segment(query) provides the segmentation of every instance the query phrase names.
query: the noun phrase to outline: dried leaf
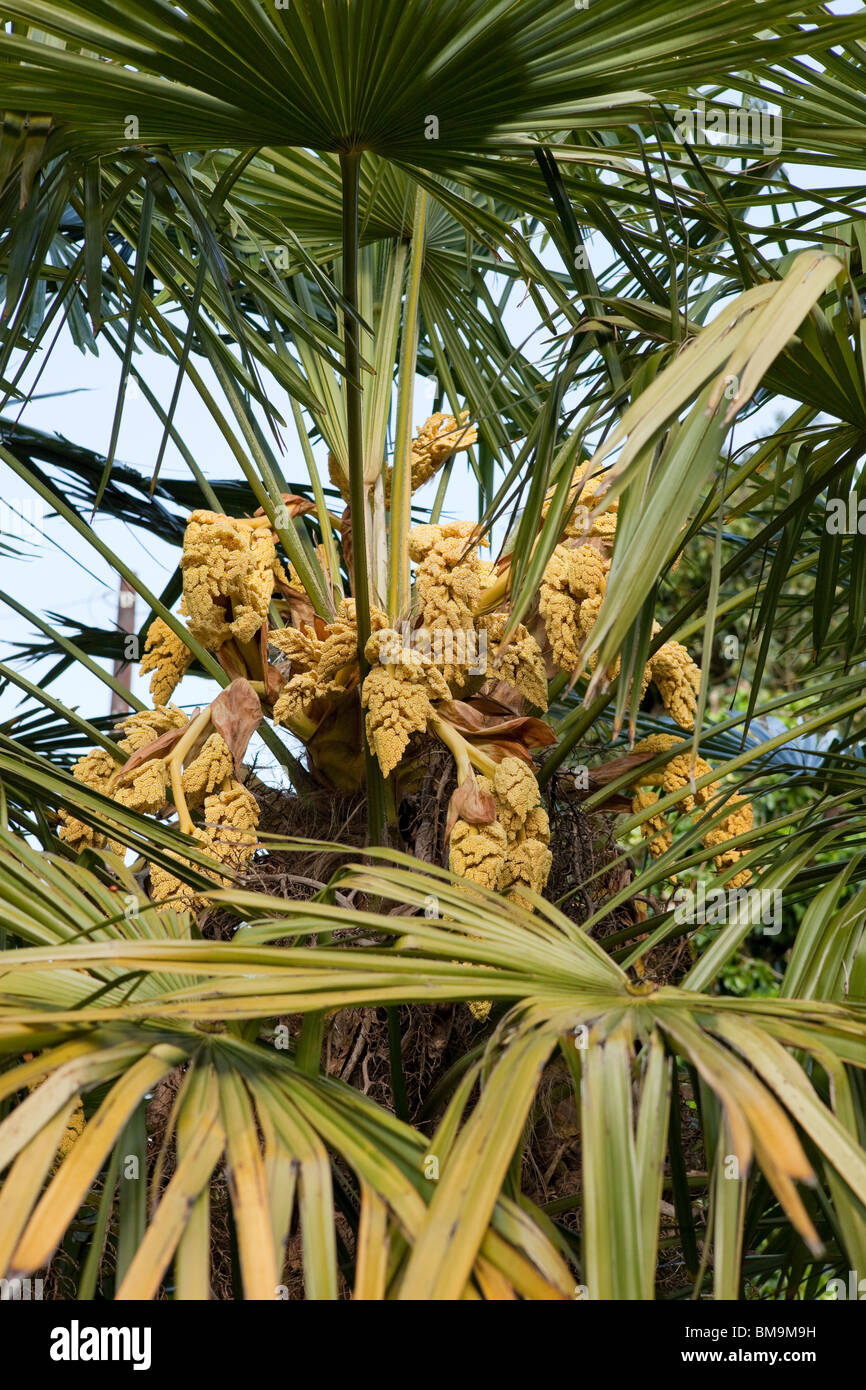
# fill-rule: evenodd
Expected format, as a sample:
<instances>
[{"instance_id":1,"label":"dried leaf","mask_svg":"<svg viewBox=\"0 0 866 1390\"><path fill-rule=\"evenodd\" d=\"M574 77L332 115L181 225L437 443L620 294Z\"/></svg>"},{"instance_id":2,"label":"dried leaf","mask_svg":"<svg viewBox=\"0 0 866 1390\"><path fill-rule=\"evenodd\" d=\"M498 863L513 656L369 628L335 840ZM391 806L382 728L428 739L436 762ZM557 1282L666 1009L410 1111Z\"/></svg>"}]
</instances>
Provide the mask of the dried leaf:
<instances>
[{"instance_id":1,"label":"dried leaf","mask_svg":"<svg viewBox=\"0 0 866 1390\"><path fill-rule=\"evenodd\" d=\"M636 752L627 754L590 770L588 778L591 788L598 789L616 780L624 774L657 756L654 752Z\"/></svg>"},{"instance_id":2,"label":"dried leaf","mask_svg":"<svg viewBox=\"0 0 866 1390\"><path fill-rule=\"evenodd\" d=\"M315 611L309 599L304 591L282 581L276 575L275 586L288 606L292 624L299 627L304 623L311 623L315 616Z\"/></svg>"},{"instance_id":3,"label":"dried leaf","mask_svg":"<svg viewBox=\"0 0 866 1390\"><path fill-rule=\"evenodd\" d=\"M535 772L535 764L529 749L520 741L486 739L477 736L471 740L474 746L491 758L498 764L508 757L515 757L521 759Z\"/></svg>"},{"instance_id":4,"label":"dried leaf","mask_svg":"<svg viewBox=\"0 0 866 1390\"><path fill-rule=\"evenodd\" d=\"M225 672L232 680L239 679L246 679L248 674L246 664L238 651L234 641L230 639L219 648L215 654L218 661Z\"/></svg>"},{"instance_id":5,"label":"dried leaf","mask_svg":"<svg viewBox=\"0 0 866 1390\"><path fill-rule=\"evenodd\" d=\"M485 711L480 700L472 701L453 700L440 702L437 706L437 712L463 734L470 734L482 731L488 723L497 722L505 712L501 714Z\"/></svg>"},{"instance_id":6,"label":"dried leaf","mask_svg":"<svg viewBox=\"0 0 866 1390\"><path fill-rule=\"evenodd\" d=\"M132 753L125 764L119 770L112 779L109 790L113 790L120 782L124 778L136 768L153 758L162 757L171 750L184 735L188 725L177 728L173 728L166 731L150 742ZM200 710L196 709L191 717L196 718Z\"/></svg>"},{"instance_id":7,"label":"dried leaf","mask_svg":"<svg viewBox=\"0 0 866 1390\"><path fill-rule=\"evenodd\" d=\"M471 708L484 714L497 717L512 718L515 714L510 698L513 693L513 688L500 681L500 684L504 690L508 692L509 698L504 700L501 695L497 694L495 688L490 690L485 694L478 694L473 696L466 702Z\"/></svg>"},{"instance_id":8,"label":"dried leaf","mask_svg":"<svg viewBox=\"0 0 866 1390\"><path fill-rule=\"evenodd\" d=\"M241 761L252 736L262 719L261 702L247 679L239 678L217 696L211 706L211 722L214 728L223 738L233 756L236 774L240 771Z\"/></svg>"},{"instance_id":9,"label":"dried leaf","mask_svg":"<svg viewBox=\"0 0 866 1390\"><path fill-rule=\"evenodd\" d=\"M550 746L556 742L556 736L550 726L543 721L532 716L485 714L476 702L454 700L437 705L437 712L473 743L479 739L506 739L522 743L528 748Z\"/></svg>"},{"instance_id":10,"label":"dried leaf","mask_svg":"<svg viewBox=\"0 0 866 1390\"><path fill-rule=\"evenodd\" d=\"M497 681L493 686L490 692L490 698L503 707L503 711L509 716L522 714L524 703L524 698L516 688L503 681Z\"/></svg>"},{"instance_id":11,"label":"dried leaf","mask_svg":"<svg viewBox=\"0 0 866 1390\"><path fill-rule=\"evenodd\" d=\"M588 770L585 789L576 785L574 789L579 799L584 800L594 793L599 791L626 773L630 772L651 759L657 754L651 753L630 753L604 764ZM632 811L632 798L626 794L614 793L596 804L596 810L612 813L628 812ZM566 776L566 785L571 781Z\"/></svg>"}]
</instances>

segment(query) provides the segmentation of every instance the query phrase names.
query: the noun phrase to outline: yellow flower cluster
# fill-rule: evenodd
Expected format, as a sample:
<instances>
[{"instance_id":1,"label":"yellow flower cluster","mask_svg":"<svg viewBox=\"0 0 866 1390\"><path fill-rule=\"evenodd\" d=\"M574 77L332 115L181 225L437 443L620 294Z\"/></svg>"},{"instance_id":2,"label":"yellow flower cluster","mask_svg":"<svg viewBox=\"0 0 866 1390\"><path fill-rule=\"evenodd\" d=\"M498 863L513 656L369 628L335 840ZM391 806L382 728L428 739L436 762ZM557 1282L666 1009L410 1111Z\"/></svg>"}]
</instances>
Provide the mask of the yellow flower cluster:
<instances>
[{"instance_id":1,"label":"yellow flower cluster","mask_svg":"<svg viewBox=\"0 0 866 1390\"><path fill-rule=\"evenodd\" d=\"M548 688L543 654L537 642L523 624L518 625L501 655L497 659L494 650L502 641L508 620L508 614L495 612L477 619L478 630L486 632L488 644L486 678L502 681L519 691L531 705L546 711L548 704Z\"/></svg>"},{"instance_id":2,"label":"yellow flower cluster","mask_svg":"<svg viewBox=\"0 0 866 1390\"><path fill-rule=\"evenodd\" d=\"M506 757L497 765L493 780L493 789L498 808L497 818L504 827L511 843L517 839L529 816L540 804L540 793L534 773L522 759L515 757Z\"/></svg>"},{"instance_id":3,"label":"yellow flower cluster","mask_svg":"<svg viewBox=\"0 0 866 1390\"><path fill-rule=\"evenodd\" d=\"M166 800L164 768L153 767L154 760L143 763L123 780L123 765L106 750L99 748L90 751L77 761L73 769L73 777L82 784L98 791L130 809L153 814L159 811ZM123 735L117 742L120 749L127 753L134 753L170 729L182 727L187 721L182 711L171 705L150 711L139 712L126 717L115 726ZM60 837L78 852L86 848L105 848L107 838L65 811L60 811Z\"/></svg>"},{"instance_id":4,"label":"yellow flower cluster","mask_svg":"<svg viewBox=\"0 0 866 1390\"><path fill-rule=\"evenodd\" d=\"M496 821L490 824L477 825L458 819L453 827L449 842L449 867L454 874L493 891L498 890L508 847L507 835L503 826Z\"/></svg>"},{"instance_id":5,"label":"yellow flower cluster","mask_svg":"<svg viewBox=\"0 0 866 1390\"><path fill-rule=\"evenodd\" d=\"M648 668L652 681L657 687L666 711L679 726L687 730L693 729L702 674L685 647L675 641L668 641L649 659Z\"/></svg>"},{"instance_id":6,"label":"yellow flower cluster","mask_svg":"<svg viewBox=\"0 0 866 1390\"><path fill-rule=\"evenodd\" d=\"M693 763L690 747L672 735L656 734L635 744L634 752L655 755L679 747L683 749L660 768L650 771L639 771L633 780L636 788L632 803L633 812L637 814L654 806L661 798L690 785L693 776L696 781L713 771L710 764L698 756ZM754 821L752 804L745 798L736 794L729 799L730 812L724 819L702 836L702 843L707 849L712 849L751 829ZM673 833L662 811L647 818L640 827L651 854L659 858L673 844ZM711 792L709 785L697 788L694 795L690 793L677 803L676 810L689 813L708 804ZM736 864L744 853L733 846L713 858L719 872ZM731 886L738 887L751 880L751 871L745 870L731 879Z\"/></svg>"},{"instance_id":7,"label":"yellow flower cluster","mask_svg":"<svg viewBox=\"0 0 866 1390\"><path fill-rule=\"evenodd\" d=\"M348 506L350 502L350 494L347 476L334 453L329 450L328 457L328 466L329 478L332 485L340 494Z\"/></svg>"},{"instance_id":8,"label":"yellow flower cluster","mask_svg":"<svg viewBox=\"0 0 866 1390\"><path fill-rule=\"evenodd\" d=\"M208 856L230 869L239 869L249 862L256 848L259 807L253 795L232 777L219 792L204 797L205 825L194 829L193 836ZM150 872L151 897L158 903L171 899L172 908L196 911L207 905L207 897L181 881L160 865L152 864ZM205 874L221 887L231 881L217 872L208 870Z\"/></svg>"},{"instance_id":9,"label":"yellow flower cluster","mask_svg":"<svg viewBox=\"0 0 866 1390\"><path fill-rule=\"evenodd\" d=\"M387 628L373 634L366 645L365 656L371 667L362 688L362 706L366 711L367 738L386 778L401 760L412 735L426 731L428 718L433 714L432 699L450 699L450 690L442 674L430 659L417 650L403 648L399 633Z\"/></svg>"},{"instance_id":10,"label":"yellow flower cluster","mask_svg":"<svg viewBox=\"0 0 866 1390\"><path fill-rule=\"evenodd\" d=\"M539 593L539 611L544 622L554 662L561 671L580 674L582 669L581 652L596 623L605 593L610 562L589 544L575 547L564 544L557 546L545 569ZM658 688L665 710L681 728L693 729L701 678L700 671L685 647L675 641L668 641L651 657L642 674L641 699L652 679ZM608 678L613 679L621 668L618 657L615 665L608 670ZM594 669L597 657L594 653L589 665ZM659 631L659 624L654 624L654 632Z\"/></svg>"},{"instance_id":11,"label":"yellow flower cluster","mask_svg":"<svg viewBox=\"0 0 866 1390\"><path fill-rule=\"evenodd\" d=\"M596 621L606 586L607 565L596 550L586 545L575 548L565 545L557 545L545 569L539 592L539 611L544 622L554 662L560 670L572 672L579 668L581 650Z\"/></svg>"},{"instance_id":12,"label":"yellow flower cluster","mask_svg":"<svg viewBox=\"0 0 866 1390\"><path fill-rule=\"evenodd\" d=\"M234 773L234 762L231 752L221 735L214 732L207 739L200 752L183 770L182 777L183 792L190 807L199 807L210 794L223 785Z\"/></svg>"},{"instance_id":13,"label":"yellow flower cluster","mask_svg":"<svg viewBox=\"0 0 866 1390\"><path fill-rule=\"evenodd\" d=\"M611 548L616 530L619 498L614 498L600 514L590 520L587 516L603 503L608 486L604 475L595 476L585 484L583 480L589 466L587 462L575 469L569 496L569 518L563 534L570 539L585 539L595 537ZM542 510L546 516L548 503Z\"/></svg>"},{"instance_id":14,"label":"yellow flower cluster","mask_svg":"<svg viewBox=\"0 0 866 1390\"><path fill-rule=\"evenodd\" d=\"M324 694L340 694L358 679L358 663L357 648L358 640L356 604L354 599L343 599L340 604L335 618L323 643L316 669L316 684ZM387 618L380 610L373 608L371 612L371 632L375 633L387 627Z\"/></svg>"},{"instance_id":15,"label":"yellow flower cluster","mask_svg":"<svg viewBox=\"0 0 866 1390\"><path fill-rule=\"evenodd\" d=\"M550 872L552 857L548 847L550 839L549 818L541 803L538 785L532 770L518 757L506 757L496 767L493 779L482 776L477 779L480 792L493 795L496 806L496 819L491 823L476 825L459 818L455 823L449 841L449 867L452 872L469 883L506 894L509 900L531 913L535 907L520 889L542 893ZM490 1013L491 1000L469 1001L470 1011L479 1022L485 1022Z\"/></svg>"},{"instance_id":16,"label":"yellow flower cluster","mask_svg":"<svg viewBox=\"0 0 866 1390\"><path fill-rule=\"evenodd\" d=\"M550 839L549 817L542 804L535 775L525 762L516 757L506 757L497 766L492 783L497 805L497 819L504 827L508 840L508 852L500 880L500 888L513 901L532 911L532 905L519 891L522 886L541 893L547 882L553 859L548 848Z\"/></svg>"},{"instance_id":17,"label":"yellow flower cluster","mask_svg":"<svg viewBox=\"0 0 866 1390\"><path fill-rule=\"evenodd\" d=\"M354 599L345 599L340 602L336 616L320 638L312 628L295 629L288 627L269 633L269 641L283 653L291 665L291 672L274 706L274 723L291 726L310 718L314 701L342 695L356 684L359 678L356 605ZM371 612L371 630L375 634L387 628L387 617L375 607Z\"/></svg>"},{"instance_id":18,"label":"yellow flower cluster","mask_svg":"<svg viewBox=\"0 0 866 1390\"><path fill-rule=\"evenodd\" d=\"M58 1160L66 1156L83 1133L86 1126L86 1120L83 1103L79 1102L67 1120L64 1132L58 1147Z\"/></svg>"},{"instance_id":19,"label":"yellow flower cluster","mask_svg":"<svg viewBox=\"0 0 866 1390\"><path fill-rule=\"evenodd\" d=\"M467 424L468 412L463 412L457 417L447 413L438 412L430 416L419 429L418 434L411 444L411 489L413 493L437 473L448 459L457 452L470 448L477 440L477 432L474 426ZM348 478L333 452L329 452L328 459L329 477L332 484L340 493L346 503L350 502ZM384 474L383 483L386 504L390 505L393 471L390 467Z\"/></svg>"},{"instance_id":20,"label":"yellow flower cluster","mask_svg":"<svg viewBox=\"0 0 866 1390\"><path fill-rule=\"evenodd\" d=\"M110 783L121 765L105 750L98 748L88 753L78 760L73 769L73 778L92 789L107 795ZM59 814L61 823L59 834L76 852L88 848L103 848L106 843L106 837L66 811L62 809Z\"/></svg>"},{"instance_id":21,"label":"yellow flower cluster","mask_svg":"<svg viewBox=\"0 0 866 1390\"><path fill-rule=\"evenodd\" d=\"M117 803L144 814L158 814L167 800L168 772L165 762L160 758L152 758L138 766L129 774L125 774L122 769L115 780L114 789L110 794Z\"/></svg>"},{"instance_id":22,"label":"yellow flower cluster","mask_svg":"<svg viewBox=\"0 0 866 1390\"><path fill-rule=\"evenodd\" d=\"M302 672L291 677L282 689L273 707L274 724L290 727L297 725L310 718L311 708L319 693L314 672Z\"/></svg>"},{"instance_id":23,"label":"yellow flower cluster","mask_svg":"<svg viewBox=\"0 0 866 1390\"><path fill-rule=\"evenodd\" d=\"M63 1135L59 1142L52 1171L55 1171L58 1164L71 1150L86 1128L86 1120L83 1103L80 1099L66 1121ZM40 1081L28 1083L28 1091L33 1093L50 1078L44 1077Z\"/></svg>"},{"instance_id":24,"label":"yellow flower cluster","mask_svg":"<svg viewBox=\"0 0 866 1390\"><path fill-rule=\"evenodd\" d=\"M456 821L449 843L449 866L452 872L469 881L505 893L511 901L531 911L534 905L520 892L521 888L541 893L546 885L551 866L549 817L542 804L536 776L522 759L508 756L496 766L493 780L481 776L477 781L482 792L492 793L496 804L496 819L492 824L474 825L462 820Z\"/></svg>"},{"instance_id":25,"label":"yellow flower cluster","mask_svg":"<svg viewBox=\"0 0 866 1390\"><path fill-rule=\"evenodd\" d=\"M292 674L314 671L318 664L322 651L323 643L313 628L305 624L301 628L285 627L269 631L268 640L290 664Z\"/></svg>"},{"instance_id":26,"label":"yellow flower cluster","mask_svg":"<svg viewBox=\"0 0 866 1390\"><path fill-rule=\"evenodd\" d=\"M753 828L754 816L752 804L745 798L738 794L733 794L728 803L731 812L714 828L703 837L703 845L711 849L722 844L726 841L749 831ZM734 846L713 857L715 864L720 872L738 862L744 852ZM730 886L736 888L744 885L751 880L751 871L745 869L730 880Z\"/></svg>"},{"instance_id":27,"label":"yellow flower cluster","mask_svg":"<svg viewBox=\"0 0 866 1390\"><path fill-rule=\"evenodd\" d=\"M565 543L557 546L546 567L540 588L539 605L556 667L571 674L582 674L580 654L598 618L606 588L616 531L619 499L615 498L590 522L587 515L603 504L609 487L603 474L583 482L589 464L581 464L575 469L569 500L571 512L564 531ZM669 641L650 659L642 674L641 699L651 679L658 688L665 710L681 728L693 729L701 676L700 671L685 648L679 642ZM613 680L620 668L619 659L606 675ZM542 513L546 514L553 496L549 496ZM597 658L594 654L589 665L594 669ZM659 632L659 624L653 624L653 633Z\"/></svg>"},{"instance_id":28,"label":"yellow flower cluster","mask_svg":"<svg viewBox=\"0 0 866 1390\"><path fill-rule=\"evenodd\" d=\"M409 556L417 565L415 581L426 626L432 627L434 619L447 617L456 629L472 618L472 607L477 602L488 567L477 556L477 542L472 545L477 527L470 521L454 521L440 525L427 524L414 527L409 534Z\"/></svg>"},{"instance_id":29,"label":"yellow flower cluster","mask_svg":"<svg viewBox=\"0 0 866 1390\"><path fill-rule=\"evenodd\" d=\"M141 673L153 672L150 684L150 694L155 706L165 706L193 660L192 653L182 640L161 618L157 617L149 626L145 642L145 647L140 666Z\"/></svg>"},{"instance_id":30,"label":"yellow flower cluster","mask_svg":"<svg viewBox=\"0 0 866 1390\"><path fill-rule=\"evenodd\" d=\"M684 751L668 761L665 765L651 772L641 771L636 778L637 790L633 799L632 808L635 814L647 809L660 799L690 784L692 777L692 762L690 752ZM648 847L653 857L659 857L673 844L673 835L662 813L648 818L641 826L642 832L649 840ZM634 752L656 755L677 746L680 741L671 735L659 734L651 736L635 744ZM698 788L695 796L690 794L679 802L677 809L690 813L698 805L705 805L708 799L708 788ZM699 756L694 763L694 775L696 779L711 771L710 765Z\"/></svg>"},{"instance_id":31,"label":"yellow flower cluster","mask_svg":"<svg viewBox=\"0 0 866 1390\"><path fill-rule=\"evenodd\" d=\"M198 509L191 514L185 533L181 566L183 578L183 604L192 634L209 650L215 651L233 637L243 644L251 641L266 620L274 586L274 570L277 560L273 536L269 525Z\"/></svg>"},{"instance_id":32,"label":"yellow flower cluster","mask_svg":"<svg viewBox=\"0 0 866 1390\"><path fill-rule=\"evenodd\" d=\"M417 436L411 446L411 489L413 493L436 474L450 457L459 451L468 450L477 440L477 432L474 426L465 423L468 419L468 412L462 412L459 417L442 412L431 415L420 428ZM386 503L390 503L393 469L386 472L384 483Z\"/></svg>"},{"instance_id":33,"label":"yellow flower cluster","mask_svg":"<svg viewBox=\"0 0 866 1390\"><path fill-rule=\"evenodd\" d=\"M255 798L235 779L232 753L220 733L212 732L181 771L181 785L189 807L204 807L204 824L191 832L204 851L217 862L236 868L248 861L255 849L259 809ZM145 759L128 772L104 749L93 750L79 760L72 773L77 780L98 790L129 809L152 815L161 814L168 801L170 753ZM118 723L118 747L129 754L137 752L171 729L183 729L190 721L174 705L131 714ZM207 900L156 863L151 865L151 892L154 900L176 899L174 905L191 909L201 907ZM76 849L105 847L106 838L63 812L60 836ZM121 857L126 851L122 844L110 845ZM207 874L219 882L218 873Z\"/></svg>"},{"instance_id":34,"label":"yellow flower cluster","mask_svg":"<svg viewBox=\"0 0 866 1390\"><path fill-rule=\"evenodd\" d=\"M185 532L181 566L183 581L181 612L187 619L190 633L209 650L218 653L232 638L240 648L252 643L267 620L276 582L302 591L301 582L291 565L288 576L277 555L270 523L264 516L237 518L199 509L190 515ZM193 656L183 641L161 618L155 618L148 629L141 669L152 674L150 689L155 705L164 705L193 661ZM268 640L291 661L294 674L315 669L323 645L312 627L302 632L292 627L268 632ZM312 698L312 688L297 690L289 692L283 706L284 714L298 711ZM327 574L323 547L317 547L317 554ZM336 632L345 613L341 613L336 621Z\"/></svg>"},{"instance_id":35,"label":"yellow flower cluster","mask_svg":"<svg viewBox=\"0 0 866 1390\"><path fill-rule=\"evenodd\" d=\"M453 635L458 633L475 634L474 610L491 569L490 563L481 561L477 553L477 542L473 544L476 528L472 522L457 521L439 525L423 525L413 528L409 535L409 555L416 563L415 590L422 623L427 632L446 631ZM466 672L455 662L446 662L442 669L448 684L462 690Z\"/></svg>"},{"instance_id":36,"label":"yellow flower cluster","mask_svg":"<svg viewBox=\"0 0 866 1390\"><path fill-rule=\"evenodd\" d=\"M133 713L123 718L116 727L124 736L118 740L118 746L126 752L133 753L141 749L161 735L172 729L181 729L188 723L187 716L180 709L173 705Z\"/></svg>"}]
</instances>

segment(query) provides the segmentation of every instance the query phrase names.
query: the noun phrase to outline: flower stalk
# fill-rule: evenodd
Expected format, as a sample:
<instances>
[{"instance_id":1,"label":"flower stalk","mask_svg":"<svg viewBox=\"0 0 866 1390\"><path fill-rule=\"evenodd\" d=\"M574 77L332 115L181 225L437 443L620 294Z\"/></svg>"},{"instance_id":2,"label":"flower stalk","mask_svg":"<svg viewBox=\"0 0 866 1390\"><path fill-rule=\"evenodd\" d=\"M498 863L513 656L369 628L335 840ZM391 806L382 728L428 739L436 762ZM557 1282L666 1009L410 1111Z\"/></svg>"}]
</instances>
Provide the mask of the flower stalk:
<instances>
[{"instance_id":1,"label":"flower stalk","mask_svg":"<svg viewBox=\"0 0 866 1390\"><path fill-rule=\"evenodd\" d=\"M202 736L211 721L211 710L209 705L192 720L181 738L166 757L165 762L169 775L173 798L178 818L178 827L183 834L191 835L194 827L182 785L183 762L198 739Z\"/></svg>"},{"instance_id":2,"label":"flower stalk","mask_svg":"<svg viewBox=\"0 0 866 1390\"><path fill-rule=\"evenodd\" d=\"M458 784L462 784L470 775L472 766L484 775L491 778L495 775L496 761L465 739L456 728L440 715L434 713L428 720L428 730L436 735L445 745L453 755L457 769Z\"/></svg>"}]
</instances>

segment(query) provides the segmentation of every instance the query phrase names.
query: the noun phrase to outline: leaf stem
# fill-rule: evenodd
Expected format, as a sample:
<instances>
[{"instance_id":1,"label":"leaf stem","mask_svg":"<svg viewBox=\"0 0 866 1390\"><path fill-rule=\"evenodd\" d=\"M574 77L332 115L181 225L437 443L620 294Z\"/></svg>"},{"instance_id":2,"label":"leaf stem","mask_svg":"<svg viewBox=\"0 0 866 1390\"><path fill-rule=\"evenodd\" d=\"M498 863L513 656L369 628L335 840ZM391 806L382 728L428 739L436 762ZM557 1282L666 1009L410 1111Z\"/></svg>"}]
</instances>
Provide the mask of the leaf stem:
<instances>
[{"instance_id":1,"label":"leaf stem","mask_svg":"<svg viewBox=\"0 0 866 1390\"><path fill-rule=\"evenodd\" d=\"M360 154L354 151L340 154L342 193L342 230L344 321L346 411L353 560L353 586L356 611L360 676L362 684L369 669L365 654L365 647L371 631L366 528L363 444L362 398L357 310L358 302L358 214ZM379 766L369 747L365 729L362 734L364 742L368 804L368 835L370 844L381 845L385 839L385 813L383 780Z\"/></svg>"},{"instance_id":2,"label":"leaf stem","mask_svg":"<svg viewBox=\"0 0 866 1390\"><path fill-rule=\"evenodd\" d=\"M390 507L390 562L388 608L390 621L395 625L408 608L410 579L408 545L408 536L411 525L411 454L412 412L419 331L419 302L424 253L427 195L423 189L418 188L415 202L410 259L401 337L397 407Z\"/></svg>"}]
</instances>

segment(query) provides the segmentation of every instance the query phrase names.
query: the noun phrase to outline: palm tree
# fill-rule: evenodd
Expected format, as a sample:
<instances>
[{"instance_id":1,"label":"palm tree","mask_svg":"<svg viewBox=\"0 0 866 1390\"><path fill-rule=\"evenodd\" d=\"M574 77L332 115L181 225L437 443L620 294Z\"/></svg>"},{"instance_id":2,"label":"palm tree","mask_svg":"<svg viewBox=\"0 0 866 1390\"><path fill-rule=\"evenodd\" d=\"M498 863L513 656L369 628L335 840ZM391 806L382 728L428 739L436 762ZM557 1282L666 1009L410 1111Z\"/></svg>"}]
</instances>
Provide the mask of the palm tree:
<instances>
[{"instance_id":1,"label":"palm tree","mask_svg":"<svg viewBox=\"0 0 866 1390\"><path fill-rule=\"evenodd\" d=\"M0 382L5 408L35 391L28 371L63 327L122 365L107 456L2 419L0 459L141 595L154 711L137 699L123 726L65 707L50 688L74 664L118 687L100 663L122 655L116 633L34 614L17 594L1 596L42 634L0 671L26 698L25 712L0 730L2 929L0 1268L13 1276L46 1268L73 1297L273 1298L278 1291L318 1298L653 1298L671 1293L664 1259L677 1252L680 1292L815 1296L829 1276L866 1260L863 870L863 543L826 527L825 502L857 492L866 408L861 322L863 216L848 198L798 187L790 167L857 165L863 20L809 7L727 0L677 18L659 5L482 0L295 0L286 10L224 1L67 4L60 14L27 0L4 5ZM781 111L784 161L679 140L675 112L708 101L723 113L767 91ZM96 532L103 512L175 544L179 566L157 595ZM743 997L727 981L778 895L787 931L773 995ZM378 1099L334 1074L341 1024L354 1018L388 1050L390 1081ZM138 380L164 431L149 478L115 459L128 381ZM240 471L213 478L177 424L181 385L198 392ZM431 1084L406 1074L431 1005L461 1021ZM747 689L717 718L712 654L727 633L740 645ZM554 1113L570 1182L554 1198L535 1175ZM158 401L134 361L142 344L177 364L172 401ZM682 916L683 886L723 896L723 929ZM448 500L464 453L477 486L477 515L450 521ZM191 717L169 702L186 672L212 680L213 700ZM256 729L285 778L273 792L242 761ZM514 343L505 326L512 302L528 296L545 339ZM290 413L305 476L287 480L279 456ZM432 418L414 432L418 374L436 377ZM226 1229L237 1242L242 1291L224 1273ZM189 480L160 472L169 441L189 468ZM37 686L21 667L49 656L55 664ZM477 549L495 530L508 534L494 561Z\"/></svg>"}]
</instances>

